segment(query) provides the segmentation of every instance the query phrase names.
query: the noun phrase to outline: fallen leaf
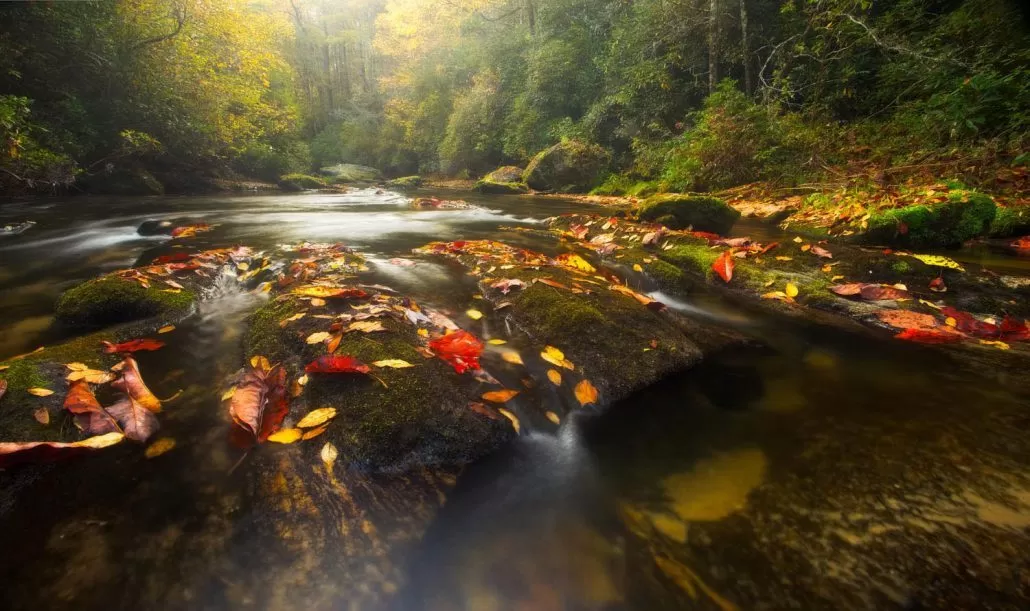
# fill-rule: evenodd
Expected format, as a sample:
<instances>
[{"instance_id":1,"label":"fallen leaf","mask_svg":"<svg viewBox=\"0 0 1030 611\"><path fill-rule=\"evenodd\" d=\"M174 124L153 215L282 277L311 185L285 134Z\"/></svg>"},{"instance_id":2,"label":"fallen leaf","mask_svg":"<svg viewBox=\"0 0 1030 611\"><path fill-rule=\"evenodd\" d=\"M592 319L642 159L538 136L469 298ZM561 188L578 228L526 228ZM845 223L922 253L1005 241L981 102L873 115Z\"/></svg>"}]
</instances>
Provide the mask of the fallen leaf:
<instances>
[{"instance_id":1,"label":"fallen leaf","mask_svg":"<svg viewBox=\"0 0 1030 611\"><path fill-rule=\"evenodd\" d=\"M105 384L114 380L116 376L112 372L89 369L89 367L80 363L65 364L72 371L65 379L70 382L83 380L92 384Z\"/></svg>"},{"instance_id":2,"label":"fallen leaf","mask_svg":"<svg viewBox=\"0 0 1030 611\"><path fill-rule=\"evenodd\" d=\"M100 435L113 432L122 432L120 428L112 416L101 407L88 383L81 380L71 382L62 407L72 413L76 427L90 435Z\"/></svg>"},{"instance_id":3,"label":"fallen leaf","mask_svg":"<svg viewBox=\"0 0 1030 611\"><path fill-rule=\"evenodd\" d=\"M773 291L761 295L762 299L774 300L787 301L790 299L787 294L782 291Z\"/></svg>"},{"instance_id":4,"label":"fallen leaf","mask_svg":"<svg viewBox=\"0 0 1030 611\"><path fill-rule=\"evenodd\" d=\"M471 410L484 416L492 420L498 420L499 416L495 409L478 402L470 402L468 405Z\"/></svg>"},{"instance_id":5,"label":"fallen leaf","mask_svg":"<svg viewBox=\"0 0 1030 611\"><path fill-rule=\"evenodd\" d=\"M271 370L271 364L268 358L264 356L257 355L251 357L250 362L251 366L256 369L267 372Z\"/></svg>"},{"instance_id":6,"label":"fallen leaf","mask_svg":"<svg viewBox=\"0 0 1030 611\"><path fill-rule=\"evenodd\" d=\"M501 354L502 359L506 362L513 364L520 365L524 365L523 360L518 352L510 351L506 351Z\"/></svg>"},{"instance_id":7,"label":"fallen leaf","mask_svg":"<svg viewBox=\"0 0 1030 611\"><path fill-rule=\"evenodd\" d=\"M389 359L373 362L372 365L376 367L385 368L401 369L414 367L414 365L406 361L398 359Z\"/></svg>"},{"instance_id":8,"label":"fallen leaf","mask_svg":"<svg viewBox=\"0 0 1030 611\"><path fill-rule=\"evenodd\" d=\"M507 341L503 339L491 339L486 343L493 345L503 345L507 344Z\"/></svg>"},{"instance_id":9,"label":"fallen leaf","mask_svg":"<svg viewBox=\"0 0 1030 611\"><path fill-rule=\"evenodd\" d=\"M634 264L632 269L636 272L641 273L644 271L641 265L639 264Z\"/></svg>"},{"instance_id":10,"label":"fallen leaf","mask_svg":"<svg viewBox=\"0 0 1030 611\"><path fill-rule=\"evenodd\" d=\"M466 315L473 320L479 321L483 317L483 313L477 310L473 309L466 310Z\"/></svg>"},{"instance_id":11,"label":"fallen leaf","mask_svg":"<svg viewBox=\"0 0 1030 611\"><path fill-rule=\"evenodd\" d=\"M504 389L505 390L493 391L484 393L481 397L483 400L496 403L504 403L510 400L519 394L519 391Z\"/></svg>"},{"instance_id":12,"label":"fallen leaf","mask_svg":"<svg viewBox=\"0 0 1030 611\"><path fill-rule=\"evenodd\" d=\"M69 458L96 450L106 448L121 442L125 438L121 432L112 432L107 434L88 438L80 441L69 443L47 442L0 442L0 468L7 468L16 464L29 463L44 463Z\"/></svg>"},{"instance_id":13,"label":"fallen leaf","mask_svg":"<svg viewBox=\"0 0 1030 611\"><path fill-rule=\"evenodd\" d=\"M585 406L592 403L596 403L598 398L598 391L589 380L584 379L579 382L574 389L574 393L581 406Z\"/></svg>"},{"instance_id":14,"label":"fallen leaf","mask_svg":"<svg viewBox=\"0 0 1030 611\"><path fill-rule=\"evenodd\" d=\"M54 391L48 389L42 388L30 388L25 391L32 395L39 397L46 397L54 394Z\"/></svg>"},{"instance_id":15,"label":"fallen leaf","mask_svg":"<svg viewBox=\"0 0 1030 611\"><path fill-rule=\"evenodd\" d=\"M154 458L163 455L176 447L176 441L172 438L164 437L154 441L154 442L147 447L144 453L146 458Z\"/></svg>"},{"instance_id":16,"label":"fallen leaf","mask_svg":"<svg viewBox=\"0 0 1030 611\"><path fill-rule=\"evenodd\" d=\"M790 298L795 298L798 296L799 292L797 285L789 281L786 285L785 294Z\"/></svg>"},{"instance_id":17,"label":"fallen leaf","mask_svg":"<svg viewBox=\"0 0 1030 611\"><path fill-rule=\"evenodd\" d=\"M954 331L942 329L938 330L916 329L906 329L896 335L895 338L919 343L938 344L959 342L963 340L963 335Z\"/></svg>"},{"instance_id":18,"label":"fallen leaf","mask_svg":"<svg viewBox=\"0 0 1030 611\"><path fill-rule=\"evenodd\" d=\"M296 427L302 429L318 427L335 418L338 411L334 408L321 408L312 411L305 415L296 425Z\"/></svg>"},{"instance_id":19,"label":"fallen leaf","mask_svg":"<svg viewBox=\"0 0 1030 611\"><path fill-rule=\"evenodd\" d=\"M294 322L303 318L308 314L305 311L300 313L296 314L280 321L280 327L285 328L289 323Z\"/></svg>"},{"instance_id":20,"label":"fallen leaf","mask_svg":"<svg viewBox=\"0 0 1030 611\"><path fill-rule=\"evenodd\" d=\"M563 352L557 348L548 345L540 355L543 360L556 366L572 370L574 366L570 361L566 360Z\"/></svg>"},{"instance_id":21,"label":"fallen leaf","mask_svg":"<svg viewBox=\"0 0 1030 611\"><path fill-rule=\"evenodd\" d=\"M387 330L380 321L358 321L350 324L347 329L349 331L359 331L365 333L369 333L385 331Z\"/></svg>"},{"instance_id":22,"label":"fallen leaf","mask_svg":"<svg viewBox=\"0 0 1030 611\"><path fill-rule=\"evenodd\" d=\"M912 254L911 256L927 265L931 266L942 267L963 272L966 270L961 265L952 259L943 256L935 255Z\"/></svg>"},{"instance_id":23,"label":"fallen leaf","mask_svg":"<svg viewBox=\"0 0 1030 611\"><path fill-rule=\"evenodd\" d=\"M122 376L110 383L113 388L125 393L149 411L156 413L161 412L161 402L150 390L144 382L136 360L130 356L126 356L123 361L111 369L119 372Z\"/></svg>"},{"instance_id":24,"label":"fallen leaf","mask_svg":"<svg viewBox=\"0 0 1030 611\"><path fill-rule=\"evenodd\" d=\"M805 244L801 246L801 251L803 252L807 252L811 250L812 246L808 244Z\"/></svg>"},{"instance_id":25,"label":"fallen leaf","mask_svg":"<svg viewBox=\"0 0 1030 611\"><path fill-rule=\"evenodd\" d=\"M556 386L561 386L562 382L562 378L560 373L556 370L552 369L549 369L546 374L550 382Z\"/></svg>"},{"instance_id":26,"label":"fallen leaf","mask_svg":"<svg viewBox=\"0 0 1030 611\"><path fill-rule=\"evenodd\" d=\"M931 281L929 285L929 289L934 292L942 293L947 291L947 287L942 277L938 277Z\"/></svg>"},{"instance_id":27,"label":"fallen leaf","mask_svg":"<svg viewBox=\"0 0 1030 611\"><path fill-rule=\"evenodd\" d=\"M776 255L775 260L780 261L784 261L784 262L793 260L793 257L787 256L777 256Z\"/></svg>"},{"instance_id":28,"label":"fallen leaf","mask_svg":"<svg viewBox=\"0 0 1030 611\"><path fill-rule=\"evenodd\" d=\"M480 370L479 358L483 350L483 345L473 334L460 330L430 341L429 347L437 356L449 364L460 374L470 370Z\"/></svg>"},{"instance_id":29,"label":"fallen leaf","mask_svg":"<svg viewBox=\"0 0 1030 611\"><path fill-rule=\"evenodd\" d=\"M329 426L330 425L326 424L320 427L314 428L308 430L303 433L302 440L309 440L319 436L326 432Z\"/></svg>"},{"instance_id":30,"label":"fallen leaf","mask_svg":"<svg viewBox=\"0 0 1030 611\"><path fill-rule=\"evenodd\" d=\"M369 296L365 291L356 288L317 286L309 286L293 290L294 295L319 299L364 299Z\"/></svg>"},{"instance_id":31,"label":"fallen leaf","mask_svg":"<svg viewBox=\"0 0 1030 611\"><path fill-rule=\"evenodd\" d=\"M801 243L805 240L799 236L797 238L796 236L793 240L794 243Z\"/></svg>"},{"instance_id":32,"label":"fallen leaf","mask_svg":"<svg viewBox=\"0 0 1030 611\"><path fill-rule=\"evenodd\" d=\"M167 325L162 327L156 332L159 334L165 334L173 331L176 329L175 325Z\"/></svg>"},{"instance_id":33,"label":"fallen leaf","mask_svg":"<svg viewBox=\"0 0 1030 611\"><path fill-rule=\"evenodd\" d=\"M732 250L726 250L712 263L712 268L724 282L728 283L732 280L735 264L733 257Z\"/></svg>"},{"instance_id":34,"label":"fallen leaf","mask_svg":"<svg viewBox=\"0 0 1030 611\"><path fill-rule=\"evenodd\" d=\"M106 341L102 341L103 347L104 354L127 353L132 353L140 351L155 351L165 346L164 342L157 340L144 338L142 339L135 339L116 344Z\"/></svg>"},{"instance_id":35,"label":"fallen leaf","mask_svg":"<svg viewBox=\"0 0 1030 611\"><path fill-rule=\"evenodd\" d=\"M321 307L325 306L327 302L323 299L317 298L313 298L308 302L314 307Z\"/></svg>"},{"instance_id":36,"label":"fallen leaf","mask_svg":"<svg viewBox=\"0 0 1030 611\"><path fill-rule=\"evenodd\" d=\"M513 427L517 434L520 433L521 427L519 420L513 413L503 408L498 408L498 412L505 417L511 422Z\"/></svg>"},{"instance_id":37,"label":"fallen leaf","mask_svg":"<svg viewBox=\"0 0 1030 611\"><path fill-rule=\"evenodd\" d=\"M1001 341L994 341L990 340L980 339L979 343L983 345L993 346L1002 350L1008 350L1012 347L1008 343Z\"/></svg>"},{"instance_id":38,"label":"fallen leaf","mask_svg":"<svg viewBox=\"0 0 1030 611\"><path fill-rule=\"evenodd\" d=\"M338 452L335 446L331 442L327 442L322 448L320 452L320 457L324 464L329 475L331 476L332 474L334 464L338 456Z\"/></svg>"},{"instance_id":39,"label":"fallen leaf","mask_svg":"<svg viewBox=\"0 0 1030 611\"><path fill-rule=\"evenodd\" d=\"M503 294L507 295L513 288L517 288L521 289L525 287L525 282L519 279L502 279L490 285L492 288L499 289Z\"/></svg>"},{"instance_id":40,"label":"fallen leaf","mask_svg":"<svg viewBox=\"0 0 1030 611\"><path fill-rule=\"evenodd\" d=\"M143 405L127 393L118 401L105 410L111 415L122 429L126 438L143 443L161 427L154 412Z\"/></svg>"},{"instance_id":41,"label":"fallen leaf","mask_svg":"<svg viewBox=\"0 0 1030 611\"><path fill-rule=\"evenodd\" d=\"M592 273L596 272L596 268L577 254L569 253L568 253L557 256L556 261L560 266L588 273Z\"/></svg>"},{"instance_id":42,"label":"fallen leaf","mask_svg":"<svg viewBox=\"0 0 1030 611\"><path fill-rule=\"evenodd\" d=\"M327 340L333 335L328 332L317 332L310 335L306 338L306 344L313 345L323 343Z\"/></svg>"},{"instance_id":43,"label":"fallen leaf","mask_svg":"<svg viewBox=\"0 0 1030 611\"><path fill-rule=\"evenodd\" d=\"M34 419L42 425L47 426L50 422L50 415L49 411L45 408L39 408L33 411L33 415Z\"/></svg>"},{"instance_id":44,"label":"fallen leaf","mask_svg":"<svg viewBox=\"0 0 1030 611\"><path fill-rule=\"evenodd\" d=\"M902 310L882 310L876 313L878 319L882 322L890 326L900 329L933 329L939 326L936 318L931 315L917 312Z\"/></svg>"},{"instance_id":45,"label":"fallen leaf","mask_svg":"<svg viewBox=\"0 0 1030 611\"><path fill-rule=\"evenodd\" d=\"M811 252L816 255L823 258L834 258L831 252L825 249L818 246L812 246Z\"/></svg>"},{"instance_id":46,"label":"fallen leaf","mask_svg":"<svg viewBox=\"0 0 1030 611\"><path fill-rule=\"evenodd\" d=\"M355 373L368 374L371 370L369 366L359 361L353 357L344 355L339 355L335 356L327 356L321 357L310 363L304 368L307 373L321 373L325 374L346 373Z\"/></svg>"},{"instance_id":47,"label":"fallen leaf","mask_svg":"<svg viewBox=\"0 0 1030 611\"><path fill-rule=\"evenodd\" d=\"M287 373L280 365L267 372L253 367L247 368L240 377L236 390L230 399L229 412L235 424L257 442L263 442L272 434L278 430L289 409L289 401L286 387Z\"/></svg>"},{"instance_id":48,"label":"fallen leaf","mask_svg":"<svg viewBox=\"0 0 1030 611\"><path fill-rule=\"evenodd\" d=\"M268 436L267 441L282 444L291 444L301 440L304 433L300 429L294 428L289 429L282 429Z\"/></svg>"},{"instance_id":49,"label":"fallen leaf","mask_svg":"<svg viewBox=\"0 0 1030 611\"><path fill-rule=\"evenodd\" d=\"M551 411L547 411L545 415L550 421L556 425L560 425L560 417L555 412Z\"/></svg>"}]
</instances>

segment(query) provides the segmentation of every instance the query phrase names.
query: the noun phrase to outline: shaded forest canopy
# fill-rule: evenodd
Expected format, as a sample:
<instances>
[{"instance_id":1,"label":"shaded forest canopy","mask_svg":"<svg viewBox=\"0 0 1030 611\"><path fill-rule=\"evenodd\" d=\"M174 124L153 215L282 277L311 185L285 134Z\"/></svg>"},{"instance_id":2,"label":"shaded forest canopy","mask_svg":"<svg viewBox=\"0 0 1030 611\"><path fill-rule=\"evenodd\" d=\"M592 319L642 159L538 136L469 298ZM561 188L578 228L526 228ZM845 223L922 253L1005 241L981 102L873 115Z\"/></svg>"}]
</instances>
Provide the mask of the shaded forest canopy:
<instances>
[{"instance_id":1,"label":"shaded forest canopy","mask_svg":"<svg viewBox=\"0 0 1030 611\"><path fill-rule=\"evenodd\" d=\"M642 180L666 190L714 190L764 179L784 186L846 174L855 162L881 176L898 168L928 168L976 183L1000 166L1026 165L1030 133L1030 6L1019 0L347 0L113 0L102 2L0 2L0 184L7 190L190 191L212 178L251 177L268 181L342 162L372 165L389 175L434 174L475 178L506 164L524 167L536 153L558 142L576 140L602 146L610 157L609 191L626 191Z\"/></svg>"}]
</instances>

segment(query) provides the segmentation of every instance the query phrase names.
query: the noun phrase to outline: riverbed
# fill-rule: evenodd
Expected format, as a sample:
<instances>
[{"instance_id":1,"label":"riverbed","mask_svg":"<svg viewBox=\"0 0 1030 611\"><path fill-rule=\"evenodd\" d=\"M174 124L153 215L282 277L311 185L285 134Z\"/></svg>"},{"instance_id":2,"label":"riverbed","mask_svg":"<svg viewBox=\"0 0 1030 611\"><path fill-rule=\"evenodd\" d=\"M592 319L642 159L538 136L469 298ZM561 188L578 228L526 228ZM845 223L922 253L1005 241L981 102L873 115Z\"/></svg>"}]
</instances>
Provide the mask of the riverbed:
<instances>
[{"instance_id":1,"label":"riverbed","mask_svg":"<svg viewBox=\"0 0 1030 611\"><path fill-rule=\"evenodd\" d=\"M32 479L2 474L0 582L5 609L93 609L742 609L1027 608L1030 604L1030 397L1022 380L937 350L756 311L703 291L673 297L635 286L701 323L730 326L753 340L598 413L582 410L558 426L527 416L518 442L459 472L417 472L387 477L345 472L337 475L354 500L346 509L262 506L247 481L261 461L235 463L226 441L229 423L219 400L225 379L243 363L241 336L244 320L265 298L224 282L157 352L139 355L140 366L158 397L183 394L169 404L162 433L176 439L176 449L150 461L139 452L119 452L41 469ZM21 235L0 238L0 359L64 340L70 332L52 326L53 303L63 290L91 277L174 251L170 237L136 232L145 221L203 222L215 227L189 240L190 250L242 245L265 251L302 241L343 243L367 254L370 279L444 311L461 313L475 305L475 284L445 263L423 258L398 265L415 248L435 240L494 239L546 251L549 242L533 232L548 217L590 207L554 199L430 191L418 194L465 199L478 207L468 210L416 210L403 194L360 189L344 194L276 194L200 197L46 199L0 204L0 225L32 219L38 224ZM505 334L489 317L464 323L480 337ZM341 525L357 527L342 545L324 533Z\"/></svg>"}]
</instances>

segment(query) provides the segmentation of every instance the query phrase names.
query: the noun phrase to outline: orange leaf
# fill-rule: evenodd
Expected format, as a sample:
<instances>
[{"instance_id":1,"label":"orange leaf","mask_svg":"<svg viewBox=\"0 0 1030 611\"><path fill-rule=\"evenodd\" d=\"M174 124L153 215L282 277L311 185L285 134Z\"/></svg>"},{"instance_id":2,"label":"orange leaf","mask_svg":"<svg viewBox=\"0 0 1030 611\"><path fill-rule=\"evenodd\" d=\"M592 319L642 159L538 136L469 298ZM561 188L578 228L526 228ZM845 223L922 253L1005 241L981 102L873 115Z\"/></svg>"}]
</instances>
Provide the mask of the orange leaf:
<instances>
[{"instance_id":1,"label":"orange leaf","mask_svg":"<svg viewBox=\"0 0 1030 611\"><path fill-rule=\"evenodd\" d=\"M577 384L574 391L576 397L582 406L597 402L598 396L598 391L589 380L584 379Z\"/></svg>"},{"instance_id":2,"label":"orange leaf","mask_svg":"<svg viewBox=\"0 0 1030 611\"><path fill-rule=\"evenodd\" d=\"M732 250L727 250L720 255L712 265L712 269L722 278L724 282L729 283L732 279L735 266Z\"/></svg>"},{"instance_id":3,"label":"orange leaf","mask_svg":"<svg viewBox=\"0 0 1030 611\"><path fill-rule=\"evenodd\" d=\"M493 391L485 393L481 396L483 400L496 403L504 403L510 400L519 394L519 391L506 389L498 391Z\"/></svg>"}]
</instances>

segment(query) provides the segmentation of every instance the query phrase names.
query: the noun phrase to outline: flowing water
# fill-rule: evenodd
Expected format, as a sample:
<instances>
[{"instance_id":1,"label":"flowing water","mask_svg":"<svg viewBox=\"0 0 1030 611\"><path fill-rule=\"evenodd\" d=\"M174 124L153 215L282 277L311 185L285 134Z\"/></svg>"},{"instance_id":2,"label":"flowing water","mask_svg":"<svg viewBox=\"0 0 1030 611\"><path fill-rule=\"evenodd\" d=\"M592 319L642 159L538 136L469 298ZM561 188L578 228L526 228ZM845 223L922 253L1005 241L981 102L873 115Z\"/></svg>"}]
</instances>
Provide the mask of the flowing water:
<instances>
[{"instance_id":1,"label":"flowing water","mask_svg":"<svg viewBox=\"0 0 1030 611\"><path fill-rule=\"evenodd\" d=\"M48 468L32 479L0 478L9 488L0 509L0 609L211 609L374 608L384 592L401 609L534 609L1026 608L1030 599L1030 417L1024 378L983 363L952 359L942 352L749 310L707 293L659 297L687 317L737 328L759 341L724 354L599 413L579 412L558 428L528 424L517 443L460 472L362 480L350 489L369 516L391 513L373 538L367 527L339 548L303 523L300 506L278 508L275 516L248 500L247 463L234 472L219 395L225 380L241 363L240 337L246 316L263 298L219 282L198 313L169 335L167 348L138 356L141 368L158 397L184 391L162 414L162 434L177 439L177 448L156 460L120 451ZM244 244L263 250L304 240L341 242L368 254L374 280L444 310L463 311L473 303L474 285L444 264L422 259L412 268L388 263L431 240L491 238L544 249L543 239L512 227L539 227L542 218L583 206L551 199L462 195L480 210L414 211L401 195L360 190L342 195L323 194L46 200L0 205L0 225L32 219L39 224L21 235L0 238L0 359L59 341L67 334L51 326L53 303L63 290L85 279L169 252L169 237L137 234L144 220L190 220L217 226L188 243L195 249ZM266 553L267 532L293 555ZM378 551L392 541L410 541L397 556ZM416 489L419 502L396 501Z\"/></svg>"}]
</instances>

